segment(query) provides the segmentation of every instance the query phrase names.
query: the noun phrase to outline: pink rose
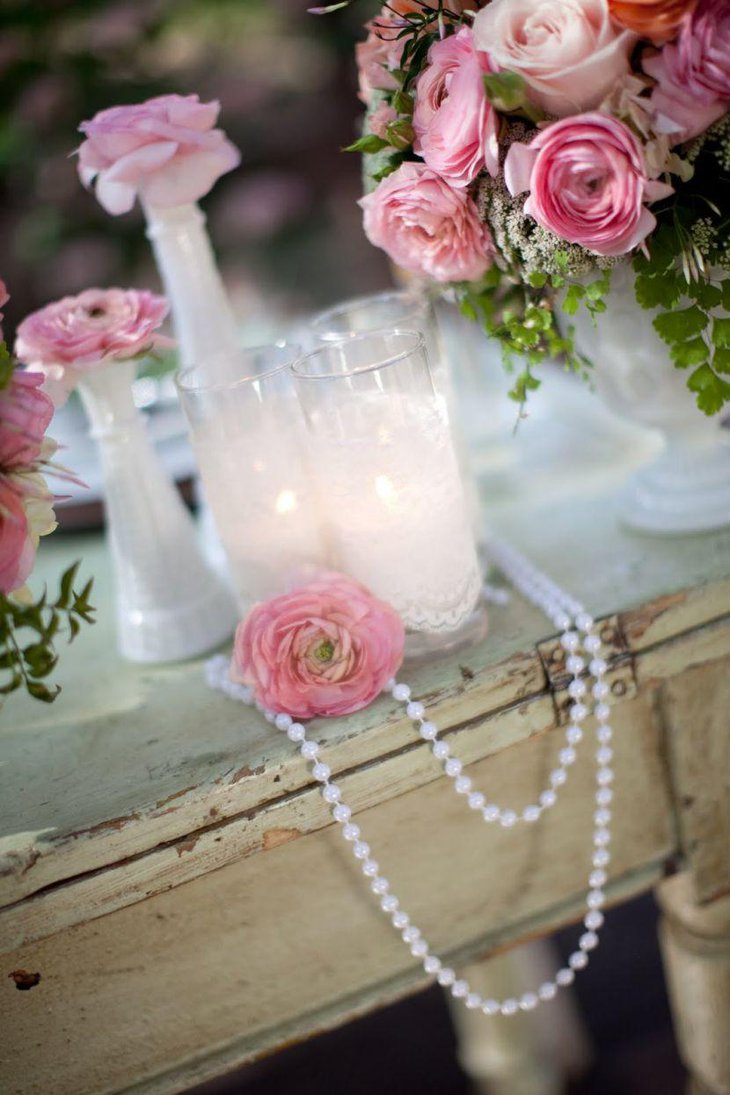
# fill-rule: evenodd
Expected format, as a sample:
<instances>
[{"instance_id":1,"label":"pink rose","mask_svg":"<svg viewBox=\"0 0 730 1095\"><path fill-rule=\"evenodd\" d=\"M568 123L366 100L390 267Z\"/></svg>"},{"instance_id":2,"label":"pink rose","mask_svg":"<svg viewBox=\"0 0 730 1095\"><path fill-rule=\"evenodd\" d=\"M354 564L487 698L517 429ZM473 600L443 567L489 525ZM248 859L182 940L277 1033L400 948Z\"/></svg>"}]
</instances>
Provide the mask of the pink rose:
<instances>
[{"instance_id":1,"label":"pink rose","mask_svg":"<svg viewBox=\"0 0 730 1095\"><path fill-rule=\"evenodd\" d=\"M623 123L609 115L590 113L561 120L544 127L529 145L513 143L505 160L505 182L512 195L531 191L523 210L542 226L560 237L601 255L614 256L625 254L638 245L654 228L656 220L643 203L666 197L674 191L668 185L649 179L642 148L635 136Z\"/></svg>"},{"instance_id":2,"label":"pink rose","mask_svg":"<svg viewBox=\"0 0 730 1095\"><path fill-rule=\"evenodd\" d=\"M31 373L16 369L6 387L0 390L0 466L4 471L29 466L39 459L45 433L50 423L54 410L52 400L40 389L44 378L40 373Z\"/></svg>"},{"instance_id":3,"label":"pink rose","mask_svg":"<svg viewBox=\"0 0 730 1095\"><path fill-rule=\"evenodd\" d=\"M515 72L524 78L532 102L547 113L561 117L596 107L611 89L615 81L629 70L629 57L638 36L612 24L607 0L492 0L476 16L474 23L474 41L476 49L487 51L495 68Z\"/></svg>"},{"instance_id":4,"label":"pink rose","mask_svg":"<svg viewBox=\"0 0 730 1095\"><path fill-rule=\"evenodd\" d=\"M6 475L0 475L0 592L8 594L23 586L32 569L35 557L35 548L29 533L28 523L21 495Z\"/></svg>"},{"instance_id":5,"label":"pink rose","mask_svg":"<svg viewBox=\"0 0 730 1095\"><path fill-rule=\"evenodd\" d=\"M153 349L172 345L172 341L157 333L169 310L165 298L146 291L114 289L89 289L74 297L66 297L29 315L18 327L15 348L16 357L33 369L46 375L46 388L57 403L63 401L83 372L113 360L136 357Z\"/></svg>"},{"instance_id":6,"label":"pink rose","mask_svg":"<svg viewBox=\"0 0 730 1095\"><path fill-rule=\"evenodd\" d=\"M397 37L401 31L410 25L405 16L412 14L422 15L424 7L436 8L437 0L389 0L389 2L374 19L364 25L369 34L366 40L357 44L356 49L360 100L367 105L371 104L373 90L392 91L400 86L393 72L399 68L406 39ZM477 0L452 0L446 7L457 16L476 7Z\"/></svg>"},{"instance_id":7,"label":"pink rose","mask_svg":"<svg viewBox=\"0 0 730 1095\"><path fill-rule=\"evenodd\" d=\"M201 103L197 95L182 96L173 94L150 99L144 103L114 107L97 113L94 118L81 124L79 128L86 138L79 148L79 174L84 186L89 186L96 180L95 192L100 204L111 214L117 215L131 210L138 195L151 205L165 208L196 201L208 192L221 175L235 168L240 162L240 153L220 129L214 129L220 107L219 102Z\"/></svg>"},{"instance_id":8,"label":"pink rose","mask_svg":"<svg viewBox=\"0 0 730 1095\"><path fill-rule=\"evenodd\" d=\"M4 282L0 278L0 309L7 303L9 296ZM2 328L0 325L0 342L3 341L3 335ZM0 324L4 318L1 311L0 314Z\"/></svg>"},{"instance_id":9,"label":"pink rose","mask_svg":"<svg viewBox=\"0 0 730 1095\"><path fill-rule=\"evenodd\" d=\"M417 80L413 124L416 135L414 151L423 158L427 166L457 187L467 187L485 168L493 177L499 172L498 117L487 97L482 77L492 70L487 54L474 51L472 30L464 27L456 34L434 43L430 48L427 66Z\"/></svg>"},{"instance_id":10,"label":"pink rose","mask_svg":"<svg viewBox=\"0 0 730 1095\"><path fill-rule=\"evenodd\" d=\"M364 587L339 573L323 573L301 588L255 606L237 628L231 675L254 689L257 700L269 709L299 718L345 715L363 708L378 696L403 661L404 625L395 611L387 604L375 598Z\"/></svg>"},{"instance_id":11,"label":"pink rose","mask_svg":"<svg viewBox=\"0 0 730 1095\"><path fill-rule=\"evenodd\" d=\"M479 279L493 263L494 248L488 227L480 221L475 204L464 190L454 189L425 165L408 161L380 182L374 191L359 201L364 213L364 229L370 242L385 250L394 263L412 273L425 276L439 282L470 281Z\"/></svg>"},{"instance_id":12,"label":"pink rose","mask_svg":"<svg viewBox=\"0 0 730 1095\"><path fill-rule=\"evenodd\" d=\"M674 134L677 144L703 132L730 108L730 4L725 0L700 0L696 8L683 19L677 39L664 46L661 52L643 56L643 69L658 82L651 95L651 105L655 113L657 131Z\"/></svg>"},{"instance_id":13,"label":"pink rose","mask_svg":"<svg viewBox=\"0 0 730 1095\"><path fill-rule=\"evenodd\" d=\"M384 99L369 116L368 121L368 128L371 133L379 137L383 140L387 140L387 127L391 124L396 121L398 116L395 110Z\"/></svg>"}]
</instances>

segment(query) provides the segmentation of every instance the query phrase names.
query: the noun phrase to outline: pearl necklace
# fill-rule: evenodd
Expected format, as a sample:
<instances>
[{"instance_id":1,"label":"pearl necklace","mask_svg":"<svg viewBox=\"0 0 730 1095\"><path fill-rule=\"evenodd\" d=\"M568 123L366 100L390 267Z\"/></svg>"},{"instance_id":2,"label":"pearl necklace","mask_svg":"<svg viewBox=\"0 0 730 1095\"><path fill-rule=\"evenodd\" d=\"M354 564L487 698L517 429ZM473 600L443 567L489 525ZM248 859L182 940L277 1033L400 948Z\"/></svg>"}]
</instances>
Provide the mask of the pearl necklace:
<instances>
[{"instance_id":1,"label":"pearl necklace","mask_svg":"<svg viewBox=\"0 0 730 1095\"><path fill-rule=\"evenodd\" d=\"M318 759L319 745L307 737L305 727L288 714L269 711L255 704L265 717L298 746L303 757L312 764L312 775L321 785L321 793L372 890L412 955L420 960L426 973L472 1010L480 1009L485 1015L512 1016L554 999L560 989L571 985L577 972L587 967L590 953L597 947L602 924L609 853L613 772L607 684L603 678L607 669L593 620L581 604L561 589L508 543L493 538L487 545L489 557L520 592L544 612L559 631L571 680L567 690L572 700L564 746L559 753L559 762L536 801L518 810L488 802L483 793L473 790L471 778L463 774L461 761L451 756L450 745L441 738L436 723L427 719L424 705L411 697L409 686L392 678L384 690L405 706L405 711L453 783L455 793L486 822L511 828L519 822L536 823L544 811L554 806L576 758L575 746L584 738L581 724L588 715L588 686L581 676L587 664L579 652L582 648L589 659L587 670L594 683L590 689L598 743L592 861L581 936L566 965L556 971L554 978L516 998L485 999L438 958L395 896L352 816L352 811L342 800L341 788L332 780L330 767ZM252 689L228 680L229 659L220 654L206 663L207 685L251 706L255 702Z\"/></svg>"}]
</instances>

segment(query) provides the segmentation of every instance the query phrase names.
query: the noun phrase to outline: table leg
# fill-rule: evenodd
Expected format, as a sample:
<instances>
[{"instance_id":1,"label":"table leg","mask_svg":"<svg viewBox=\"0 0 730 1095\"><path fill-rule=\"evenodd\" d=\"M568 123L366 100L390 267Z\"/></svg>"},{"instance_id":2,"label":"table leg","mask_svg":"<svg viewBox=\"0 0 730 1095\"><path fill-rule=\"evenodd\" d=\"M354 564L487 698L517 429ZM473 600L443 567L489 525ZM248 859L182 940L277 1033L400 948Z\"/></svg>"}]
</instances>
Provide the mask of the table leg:
<instances>
[{"instance_id":1,"label":"table leg","mask_svg":"<svg viewBox=\"0 0 730 1095\"><path fill-rule=\"evenodd\" d=\"M730 896L698 906L693 895L691 874L686 872L667 879L658 887L657 895L662 911L660 939L675 1027L681 1056L691 1075L689 1095L730 1095Z\"/></svg>"},{"instance_id":2,"label":"table leg","mask_svg":"<svg viewBox=\"0 0 730 1095\"><path fill-rule=\"evenodd\" d=\"M587 1069L591 1055L588 1036L569 990L562 992L547 1006L511 1017L485 1017L481 1012L465 1010L462 1003L448 996L459 1045L458 1054L459 1062L478 1092L487 1092L491 1095L557 1095L564 1091L566 1077L579 1074ZM549 979L560 962L548 941L537 941L460 970L458 975L466 978L475 990L484 996L499 999L518 995Z\"/></svg>"}]
</instances>

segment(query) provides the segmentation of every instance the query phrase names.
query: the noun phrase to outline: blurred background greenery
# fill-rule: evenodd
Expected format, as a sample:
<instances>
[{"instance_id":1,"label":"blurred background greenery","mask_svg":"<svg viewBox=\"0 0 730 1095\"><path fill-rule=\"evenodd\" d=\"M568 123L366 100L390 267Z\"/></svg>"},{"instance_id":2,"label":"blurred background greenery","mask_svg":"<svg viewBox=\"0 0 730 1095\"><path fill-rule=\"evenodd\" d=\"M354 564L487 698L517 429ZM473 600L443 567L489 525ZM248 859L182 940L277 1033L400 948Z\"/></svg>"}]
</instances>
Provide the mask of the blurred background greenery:
<instances>
[{"instance_id":1,"label":"blurred background greenery","mask_svg":"<svg viewBox=\"0 0 730 1095\"><path fill-rule=\"evenodd\" d=\"M358 106L352 49L369 7L362 4L323 19L307 14L305 0L5 0L0 5L0 273L13 296L6 309L5 333L9 340L22 316L52 299L94 285L159 286L138 210L117 218L108 216L79 182L72 153L79 144L78 123L106 107L171 92L198 93L203 100L221 100L220 124L242 151L242 167L221 179L204 204L224 276L242 319L254 319L259 313L293 315L388 282L385 260L364 240L357 200L360 194L358 157L338 151L357 133Z\"/></svg>"}]
</instances>

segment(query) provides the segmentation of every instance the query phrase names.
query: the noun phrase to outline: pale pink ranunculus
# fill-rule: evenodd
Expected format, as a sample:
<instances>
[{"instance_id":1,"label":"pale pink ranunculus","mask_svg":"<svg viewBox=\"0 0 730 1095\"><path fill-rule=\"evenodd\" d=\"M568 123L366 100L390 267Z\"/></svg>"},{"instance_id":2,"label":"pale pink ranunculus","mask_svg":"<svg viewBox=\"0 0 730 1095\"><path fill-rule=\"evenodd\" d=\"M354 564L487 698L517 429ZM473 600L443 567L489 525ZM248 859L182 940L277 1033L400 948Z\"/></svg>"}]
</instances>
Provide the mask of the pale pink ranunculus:
<instances>
[{"instance_id":1,"label":"pale pink ranunculus","mask_svg":"<svg viewBox=\"0 0 730 1095\"><path fill-rule=\"evenodd\" d=\"M41 374L15 369L8 384L0 390L0 470L5 471L26 467L36 462L40 458L42 444L54 411L53 403L47 394L40 390L44 379Z\"/></svg>"},{"instance_id":2,"label":"pale pink ranunculus","mask_svg":"<svg viewBox=\"0 0 730 1095\"><path fill-rule=\"evenodd\" d=\"M545 228L562 238L605 256L623 255L635 248L654 228L656 220L645 204L672 194L672 187L648 177L642 146L628 127L610 115L593 112L557 121L544 127L528 145L513 143L505 160L505 182L512 195L530 191L523 210Z\"/></svg>"},{"instance_id":3,"label":"pale pink ranunculus","mask_svg":"<svg viewBox=\"0 0 730 1095\"><path fill-rule=\"evenodd\" d=\"M31 572L35 558L35 547L30 534L22 494L17 490L9 477L0 473L0 592L7 595L22 587Z\"/></svg>"},{"instance_id":4,"label":"pale pink ranunculus","mask_svg":"<svg viewBox=\"0 0 730 1095\"><path fill-rule=\"evenodd\" d=\"M136 357L154 349L172 345L172 341L157 332L170 309L165 298L146 290L89 289L74 297L65 297L27 316L18 327L15 348L17 358L34 370L43 372L46 377L46 389L57 404L63 401L82 373L110 361Z\"/></svg>"},{"instance_id":5,"label":"pale pink ranunculus","mask_svg":"<svg viewBox=\"0 0 730 1095\"><path fill-rule=\"evenodd\" d=\"M384 99L378 105L370 114L368 118L367 124L369 132L383 140L387 140L387 127L397 120L398 116L394 108Z\"/></svg>"},{"instance_id":6,"label":"pale pink ranunculus","mask_svg":"<svg viewBox=\"0 0 730 1095\"><path fill-rule=\"evenodd\" d=\"M485 168L492 177L499 172L498 117L486 94L482 75L493 71L487 54L474 50L472 29L464 27L455 34L435 42L429 50L428 64L419 77L415 86L416 103L412 122L416 136L414 150L430 168L456 187L467 187Z\"/></svg>"},{"instance_id":7,"label":"pale pink ranunculus","mask_svg":"<svg viewBox=\"0 0 730 1095\"><path fill-rule=\"evenodd\" d=\"M253 687L257 700L268 709L301 718L345 715L365 707L380 694L403 660L405 628L398 614L386 603L377 599L358 583L339 573L324 572L302 587L255 606L237 628L231 672L232 678Z\"/></svg>"},{"instance_id":8,"label":"pale pink ranunculus","mask_svg":"<svg viewBox=\"0 0 730 1095\"><path fill-rule=\"evenodd\" d=\"M592 109L609 93L616 80L629 70L629 58L637 37L635 33L617 26L611 21L608 0L493 0L476 15L474 23L474 47L488 53L495 68L515 72L525 79L530 100L548 114L560 117Z\"/></svg>"},{"instance_id":9,"label":"pale pink ranunculus","mask_svg":"<svg viewBox=\"0 0 730 1095\"><path fill-rule=\"evenodd\" d=\"M95 182L95 193L102 206L113 215L129 212L139 195L150 205L165 208L196 201L207 193L220 176L238 166L241 155L222 130L214 128L220 109L219 102L201 103L197 95L181 96L173 93L139 103L105 109L78 127L86 138L80 147L78 169L83 184L88 187Z\"/></svg>"},{"instance_id":10,"label":"pale pink ranunculus","mask_svg":"<svg viewBox=\"0 0 730 1095\"><path fill-rule=\"evenodd\" d=\"M0 278L0 308L2 308L7 302L9 298L5 283ZM4 317L1 311L0 314L0 342L3 342L3 333L1 324Z\"/></svg>"},{"instance_id":11,"label":"pale pink ranunculus","mask_svg":"<svg viewBox=\"0 0 730 1095\"><path fill-rule=\"evenodd\" d=\"M678 144L700 134L730 109L730 3L726 0L700 0L695 9L686 15L681 25L677 39L665 45L660 52L645 55L642 60L643 70L658 81L653 90L650 101L658 131L670 134Z\"/></svg>"},{"instance_id":12,"label":"pale pink ranunculus","mask_svg":"<svg viewBox=\"0 0 730 1095\"><path fill-rule=\"evenodd\" d=\"M471 281L479 279L494 262L494 246L489 229L480 219L475 205L464 189L455 189L424 164L407 161L379 183L378 187L359 201L364 211L364 229L370 242L384 250L395 264L412 273L441 282Z\"/></svg>"}]
</instances>

